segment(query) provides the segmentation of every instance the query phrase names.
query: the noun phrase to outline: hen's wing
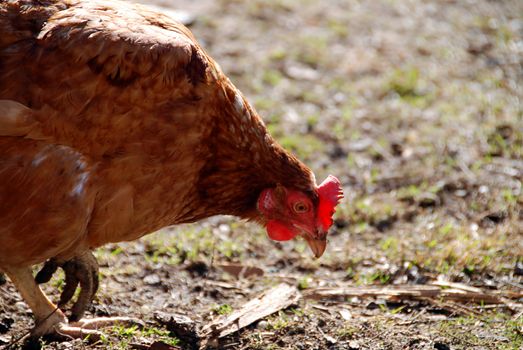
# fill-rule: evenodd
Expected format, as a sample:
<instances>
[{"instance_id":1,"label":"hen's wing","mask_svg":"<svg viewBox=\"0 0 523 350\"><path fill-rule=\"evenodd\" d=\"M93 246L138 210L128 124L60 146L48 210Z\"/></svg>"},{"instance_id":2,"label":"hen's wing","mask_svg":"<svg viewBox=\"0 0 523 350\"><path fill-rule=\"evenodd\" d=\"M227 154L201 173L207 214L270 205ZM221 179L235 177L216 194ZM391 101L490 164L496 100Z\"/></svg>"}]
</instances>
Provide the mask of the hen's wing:
<instances>
[{"instance_id":1,"label":"hen's wing","mask_svg":"<svg viewBox=\"0 0 523 350\"><path fill-rule=\"evenodd\" d=\"M162 136L175 134L183 134L184 128L207 115L200 108L207 108L213 104L208 95L216 91L210 81L216 79L217 69L199 46L188 29L167 17L139 6L117 1L52 1L44 7L41 1L19 1L0 3L0 30L7 35L0 37L0 98L15 100L35 110L46 110L40 117L44 133L58 142L82 149L89 154L99 154L121 151L122 138L129 143L144 138L144 134ZM205 96L206 104L197 104Z\"/></svg>"}]
</instances>

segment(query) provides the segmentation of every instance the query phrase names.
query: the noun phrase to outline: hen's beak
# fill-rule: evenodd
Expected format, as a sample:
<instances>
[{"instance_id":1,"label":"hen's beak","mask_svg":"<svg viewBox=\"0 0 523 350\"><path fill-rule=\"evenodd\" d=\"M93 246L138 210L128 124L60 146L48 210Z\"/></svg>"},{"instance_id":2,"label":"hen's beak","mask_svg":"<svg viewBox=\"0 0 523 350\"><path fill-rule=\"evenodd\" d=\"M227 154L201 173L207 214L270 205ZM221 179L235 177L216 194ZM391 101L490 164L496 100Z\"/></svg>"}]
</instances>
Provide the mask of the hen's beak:
<instances>
[{"instance_id":1,"label":"hen's beak","mask_svg":"<svg viewBox=\"0 0 523 350\"><path fill-rule=\"evenodd\" d=\"M323 254L326 248L326 244L327 242L326 238L320 239L315 239L308 236L304 236L315 257L316 258L320 258Z\"/></svg>"}]
</instances>

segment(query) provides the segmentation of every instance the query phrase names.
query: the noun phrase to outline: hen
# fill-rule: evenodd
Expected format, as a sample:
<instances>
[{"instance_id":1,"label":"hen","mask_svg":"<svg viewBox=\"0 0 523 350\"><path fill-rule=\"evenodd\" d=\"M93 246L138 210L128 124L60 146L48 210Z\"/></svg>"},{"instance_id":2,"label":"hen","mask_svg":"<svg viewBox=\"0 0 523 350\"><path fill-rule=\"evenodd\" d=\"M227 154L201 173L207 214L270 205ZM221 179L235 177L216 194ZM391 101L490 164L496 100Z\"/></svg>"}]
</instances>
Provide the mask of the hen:
<instances>
[{"instance_id":1,"label":"hen","mask_svg":"<svg viewBox=\"0 0 523 350\"><path fill-rule=\"evenodd\" d=\"M37 277L38 282L47 281L59 265L65 269L67 286L61 297L60 308L70 299L79 281L83 291L73 309L72 319L78 320L97 289L97 266L90 250L107 243L133 240L168 225L192 222L217 214L229 214L265 225L269 238L284 241L300 236L306 240L317 258L323 254L335 207L342 195L340 183L331 175L319 187L310 169L278 145L268 133L262 120L185 27L169 18L144 7L116 1L19 0L0 3L0 177L0 267L9 277L34 313L36 325L31 334L38 336L56 331L77 337L88 333L89 322L67 323L65 316L41 291L31 272L32 265L48 261Z\"/></svg>"}]
</instances>

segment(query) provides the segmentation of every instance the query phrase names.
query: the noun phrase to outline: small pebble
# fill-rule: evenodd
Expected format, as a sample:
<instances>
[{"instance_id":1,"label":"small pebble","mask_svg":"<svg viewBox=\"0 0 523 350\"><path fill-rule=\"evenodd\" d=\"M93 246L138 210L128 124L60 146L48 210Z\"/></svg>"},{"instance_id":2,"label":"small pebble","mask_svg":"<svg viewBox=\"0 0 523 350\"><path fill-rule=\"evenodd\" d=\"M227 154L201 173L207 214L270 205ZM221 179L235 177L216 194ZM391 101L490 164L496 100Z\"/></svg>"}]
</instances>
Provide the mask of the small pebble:
<instances>
[{"instance_id":1,"label":"small pebble","mask_svg":"<svg viewBox=\"0 0 523 350\"><path fill-rule=\"evenodd\" d=\"M15 303L15 307L21 312L25 312L29 310L28 309L25 303L21 301Z\"/></svg>"},{"instance_id":2,"label":"small pebble","mask_svg":"<svg viewBox=\"0 0 523 350\"><path fill-rule=\"evenodd\" d=\"M160 277L156 274L152 274L144 277L143 281L145 284L152 285L156 285L160 284L161 281Z\"/></svg>"},{"instance_id":3,"label":"small pebble","mask_svg":"<svg viewBox=\"0 0 523 350\"><path fill-rule=\"evenodd\" d=\"M258 322L257 327L258 329L262 330L266 330L268 327L268 322L264 320L262 320Z\"/></svg>"},{"instance_id":4,"label":"small pebble","mask_svg":"<svg viewBox=\"0 0 523 350\"><path fill-rule=\"evenodd\" d=\"M221 233L228 234L231 232L231 229L229 225L225 224L220 224L218 228Z\"/></svg>"},{"instance_id":5,"label":"small pebble","mask_svg":"<svg viewBox=\"0 0 523 350\"><path fill-rule=\"evenodd\" d=\"M360 349L360 345L357 341L351 340L353 341L350 341L348 345L350 350L356 350Z\"/></svg>"},{"instance_id":6,"label":"small pebble","mask_svg":"<svg viewBox=\"0 0 523 350\"><path fill-rule=\"evenodd\" d=\"M352 319L352 315L350 311L345 309L340 309L339 312L341 316L344 320L348 320Z\"/></svg>"}]
</instances>

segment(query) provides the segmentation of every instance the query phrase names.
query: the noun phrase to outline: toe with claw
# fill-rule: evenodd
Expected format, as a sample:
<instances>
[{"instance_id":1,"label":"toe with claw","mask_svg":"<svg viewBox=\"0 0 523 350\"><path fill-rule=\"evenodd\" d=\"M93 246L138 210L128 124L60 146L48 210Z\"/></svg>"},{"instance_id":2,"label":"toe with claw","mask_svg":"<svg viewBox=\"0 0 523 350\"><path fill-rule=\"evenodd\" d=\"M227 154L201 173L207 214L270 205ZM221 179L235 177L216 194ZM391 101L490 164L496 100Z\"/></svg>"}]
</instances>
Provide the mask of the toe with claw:
<instances>
[{"instance_id":1,"label":"toe with claw","mask_svg":"<svg viewBox=\"0 0 523 350\"><path fill-rule=\"evenodd\" d=\"M89 306L98 288L99 283L98 274L98 263L90 250L67 261L60 261L57 259L49 259L35 277L37 283L44 283L48 282L59 267L63 268L65 275L65 286L60 298L58 306L62 308L70 301L79 285L81 289L77 300L71 309L70 321L77 321L81 319Z\"/></svg>"}]
</instances>

